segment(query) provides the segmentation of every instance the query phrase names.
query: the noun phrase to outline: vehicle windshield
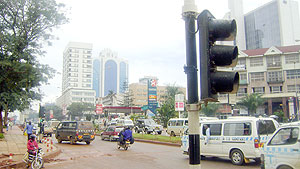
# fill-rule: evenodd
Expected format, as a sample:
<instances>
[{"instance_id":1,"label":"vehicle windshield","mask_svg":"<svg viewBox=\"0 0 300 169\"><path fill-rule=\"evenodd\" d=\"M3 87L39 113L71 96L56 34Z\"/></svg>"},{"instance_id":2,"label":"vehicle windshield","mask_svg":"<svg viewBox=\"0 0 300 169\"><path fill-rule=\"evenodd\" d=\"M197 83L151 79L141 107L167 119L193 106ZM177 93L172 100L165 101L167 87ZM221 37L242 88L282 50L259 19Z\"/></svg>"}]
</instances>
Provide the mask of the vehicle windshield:
<instances>
[{"instance_id":1,"label":"vehicle windshield","mask_svg":"<svg viewBox=\"0 0 300 169\"><path fill-rule=\"evenodd\" d=\"M152 119L147 119L149 120L145 120L145 124L148 125L156 125L156 122Z\"/></svg>"},{"instance_id":2,"label":"vehicle windshield","mask_svg":"<svg viewBox=\"0 0 300 169\"><path fill-rule=\"evenodd\" d=\"M257 121L258 130L258 134L261 135L268 135L273 133L276 129L276 128L272 120L261 120Z\"/></svg>"},{"instance_id":3,"label":"vehicle windshield","mask_svg":"<svg viewBox=\"0 0 300 169\"><path fill-rule=\"evenodd\" d=\"M93 128L93 124L90 122L79 122L78 125L78 129L87 129L92 130Z\"/></svg>"},{"instance_id":4,"label":"vehicle windshield","mask_svg":"<svg viewBox=\"0 0 300 169\"><path fill-rule=\"evenodd\" d=\"M134 123L130 120L126 120L125 119L124 124L132 124Z\"/></svg>"},{"instance_id":5,"label":"vehicle windshield","mask_svg":"<svg viewBox=\"0 0 300 169\"><path fill-rule=\"evenodd\" d=\"M116 127L115 132L119 132L123 130L123 128L117 128Z\"/></svg>"}]
</instances>

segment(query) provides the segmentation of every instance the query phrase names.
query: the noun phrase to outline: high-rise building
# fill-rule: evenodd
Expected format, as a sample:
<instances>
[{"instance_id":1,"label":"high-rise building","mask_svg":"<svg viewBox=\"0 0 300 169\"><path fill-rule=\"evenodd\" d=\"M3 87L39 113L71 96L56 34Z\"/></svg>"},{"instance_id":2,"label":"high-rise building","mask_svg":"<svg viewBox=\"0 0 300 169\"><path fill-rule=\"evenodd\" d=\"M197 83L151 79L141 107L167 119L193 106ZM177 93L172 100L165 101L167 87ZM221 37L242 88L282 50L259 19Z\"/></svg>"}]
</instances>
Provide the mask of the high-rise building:
<instances>
[{"instance_id":1,"label":"high-rise building","mask_svg":"<svg viewBox=\"0 0 300 169\"><path fill-rule=\"evenodd\" d=\"M62 85L62 95L58 98L57 103L60 107L65 107L69 105L74 102L82 102L95 103L95 92L92 88L92 69L93 71L92 62L92 44L86 43L73 42L69 42L63 54L63 62Z\"/></svg>"},{"instance_id":2,"label":"high-rise building","mask_svg":"<svg viewBox=\"0 0 300 169\"><path fill-rule=\"evenodd\" d=\"M230 11L224 17L224 19L234 19L236 20L237 28L237 32L236 39L234 42L234 44L229 44L233 42L230 41L226 42L227 41L223 41L221 42L230 45L238 45L238 46L240 50L244 50L246 49L245 30L244 18L243 5L243 1L241 0L228 0L228 7Z\"/></svg>"},{"instance_id":3,"label":"high-rise building","mask_svg":"<svg viewBox=\"0 0 300 169\"><path fill-rule=\"evenodd\" d=\"M248 50L249 49L268 48L272 46L282 46L293 45L300 40L300 24L299 15L298 2L291 0L274 0L244 15L245 25L246 46Z\"/></svg>"},{"instance_id":4,"label":"high-rise building","mask_svg":"<svg viewBox=\"0 0 300 169\"><path fill-rule=\"evenodd\" d=\"M124 93L127 88L128 90L128 61L124 59L120 58L118 58L116 53L109 49L104 49L104 50L100 52L99 58L94 59L93 63L94 67L93 72L93 88L96 92L96 97L103 97L107 95L111 92L116 93Z\"/></svg>"}]
</instances>

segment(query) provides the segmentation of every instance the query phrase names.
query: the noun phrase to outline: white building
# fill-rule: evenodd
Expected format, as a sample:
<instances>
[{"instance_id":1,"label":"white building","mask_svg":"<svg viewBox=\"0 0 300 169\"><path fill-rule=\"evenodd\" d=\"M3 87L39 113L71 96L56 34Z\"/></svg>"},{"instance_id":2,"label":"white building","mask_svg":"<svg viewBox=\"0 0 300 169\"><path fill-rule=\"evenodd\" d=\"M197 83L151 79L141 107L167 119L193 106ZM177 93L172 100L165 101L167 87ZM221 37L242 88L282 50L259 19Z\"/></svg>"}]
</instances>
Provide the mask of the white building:
<instances>
[{"instance_id":1,"label":"white building","mask_svg":"<svg viewBox=\"0 0 300 169\"><path fill-rule=\"evenodd\" d=\"M92 44L75 42L70 42L65 49L63 56L63 63L62 86L62 94L57 100L58 105L63 108L69 105L73 102L80 102L95 103L95 92L92 88L92 69L93 71L92 62Z\"/></svg>"},{"instance_id":2,"label":"white building","mask_svg":"<svg viewBox=\"0 0 300 169\"><path fill-rule=\"evenodd\" d=\"M106 96L111 93L109 92L118 93L124 93L124 89L128 88L128 61L122 58L117 57L117 53L116 53L109 49L104 49L104 50L100 52L99 57L94 59L93 64L94 67L93 72L93 88L96 92L96 97L102 97ZM123 86L127 84L127 87Z\"/></svg>"}]
</instances>

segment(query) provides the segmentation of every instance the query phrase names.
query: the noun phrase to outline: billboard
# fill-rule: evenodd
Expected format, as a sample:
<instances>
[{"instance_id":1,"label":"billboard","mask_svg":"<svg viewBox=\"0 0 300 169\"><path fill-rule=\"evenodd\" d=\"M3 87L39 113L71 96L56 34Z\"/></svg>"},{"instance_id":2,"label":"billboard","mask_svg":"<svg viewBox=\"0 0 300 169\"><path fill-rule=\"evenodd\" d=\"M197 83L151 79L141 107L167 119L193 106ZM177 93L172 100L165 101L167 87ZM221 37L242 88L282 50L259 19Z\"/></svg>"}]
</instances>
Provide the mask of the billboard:
<instances>
[{"instance_id":1,"label":"billboard","mask_svg":"<svg viewBox=\"0 0 300 169\"><path fill-rule=\"evenodd\" d=\"M102 114L103 112L103 105L101 104L96 104L96 114Z\"/></svg>"},{"instance_id":2,"label":"billboard","mask_svg":"<svg viewBox=\"0 0 300 169\"><path fill-rule=\"evenodd\" d=\"M148 106L149 110L155 114L156 114L157 104L157 80L155 79L149 79L148 82Z\"/></svg>"}]
</instances>

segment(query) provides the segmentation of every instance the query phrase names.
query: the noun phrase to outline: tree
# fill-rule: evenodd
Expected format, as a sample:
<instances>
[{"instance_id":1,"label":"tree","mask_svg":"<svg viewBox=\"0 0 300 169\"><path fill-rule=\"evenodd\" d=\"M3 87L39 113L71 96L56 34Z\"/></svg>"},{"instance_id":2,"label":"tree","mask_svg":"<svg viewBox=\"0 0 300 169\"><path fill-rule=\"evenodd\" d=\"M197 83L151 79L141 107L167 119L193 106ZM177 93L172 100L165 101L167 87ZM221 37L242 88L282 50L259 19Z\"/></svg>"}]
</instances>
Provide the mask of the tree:
<instances>
[{"instance_id":1,"label":"tree","mask_svg":"<svg viewBox=\"0 0 300 169\"><path fill-rule=\"evenodd\" d=\"M90 103L75 102L73 103L67 107L68 113L70 117L71 115L71 119L74 120L76 116L77 117L83 117L85 111L86 112L90 112L95 111L95 107L94 104Z\"/></svg>"},{"instance_id":2,"label":"tree","mask_svg":"<svg viewBox=\"0 0 300 169\"><path fill-rule=\"evenodd\" d=\"M178 94L182 94L183 92L179 90L179 87L177 87L174 85L168 85L166 88L166 94L163 96L162 96L165 100L161 107L157 109L157 111L159 114L160 121L164 124L164 127L166 127L168 122L170 118L172 118L176 117L175 104L175 95Z\"/></svg>"},{"instance_id":3,"label":"tree","mask_svg":"<svg viewBox=\"0 0 300 169\"><path fill-rule=\"evenodd\" d=\"M131 90L129 89L128 84L128 80L125 80L122 87L122 91L124 92L123 95L123 106L126 107L132 107L133 105L133 95Z\"/></svg>"},{"instance_id":4,"label":"tree","mask_svg":"<svg viewBox=\"0 0 300 169\"><path fill-rule=\"evenodd\" d=\"M262 95L255 93L251 93L253 94L248 95L241 100L241 101L237 103L237 105L245 108L248 110L248 114L250 115L254 115L256 114L256 110L259 106L263 105L265 101L264 100L261 96Z\"/></svg>"},{"instance_id":5,"label":"tree","mask_svg":"<svg viewBox=\"0 0 300 169\"><path fill-rule=\"evenodd\" d=\"M278 121L279 122L283 123L288 121L287 117L284 116L284 112L281 110L274 112L274 116L275 115L279 118L277 119Z\"/></svg>"},{"instance_id":6,"label":"tree","mask_svg":"<svg viewBox=\"0 0 300 169\"><path fill-rule=\"evenodd\" d=\"M208 106L202 105L201 108L200 112L204 113L206 116L211 117L215 117L216 115L217 110L219 109L219 105L218 104L209 102L207 105Z\"/></svg>"},{"instance_id":7,"label":"tree","mask_svg":"<svg viewBox=\"0 0 300 169\"><path fill-rule=\"evenodd\" d=\"M43 84L47 83L48 79L53 77L55 71L47 65L40 64L36 57L44 55L43 45L47 44L51 45L51 41L55 37L51 35L53 28L69 22L67 18L66 18L63 4L57 4L55 0L1 0L0 7L0 72L1 72L0 79L0 132L3 132L3 128L2 123L3 119L2 115L2 111L5 111L5 119L6 119L9 111L21 110L29 106L31 101L41 99L41 95L38 88Z\"/></svg>"},{"instance_id":8,"label":"tree","mask_svg":"<svg viewBox=\"0 0 300 169\"><path fill-rule=\"evenodd\" d=\"M53 118L58 120L61 121L66 117L62 114L62 112L63 110L59 107L52 103L50 105L49 103L47 104L44 106L43 106L45 109L45 113L46 111L45 116L46 120L49 121L50 119L50 111L53 111Z\"/></svg>"}]
</instances>

